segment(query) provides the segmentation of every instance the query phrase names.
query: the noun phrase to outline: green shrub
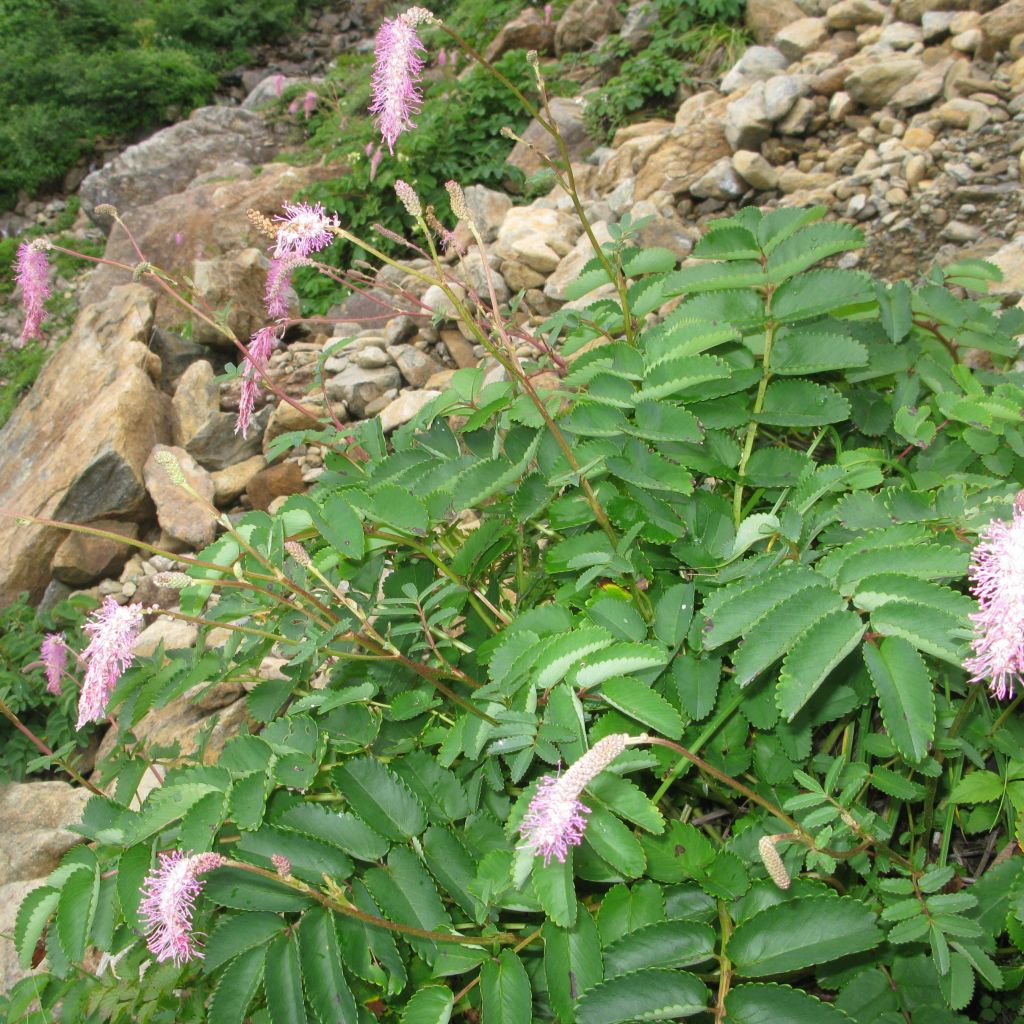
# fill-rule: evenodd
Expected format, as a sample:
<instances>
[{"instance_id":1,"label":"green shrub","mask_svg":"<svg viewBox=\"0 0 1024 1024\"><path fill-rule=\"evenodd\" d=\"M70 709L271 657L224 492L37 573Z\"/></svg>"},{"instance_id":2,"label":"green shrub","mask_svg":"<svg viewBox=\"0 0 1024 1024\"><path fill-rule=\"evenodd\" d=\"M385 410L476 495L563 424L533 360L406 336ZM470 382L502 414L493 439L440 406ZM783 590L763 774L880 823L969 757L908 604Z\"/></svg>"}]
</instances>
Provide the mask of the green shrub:
<instances>
[{"instance_id":1,"label":"green shrub","mask_svg":"<svg viewBox=\"0 0 1024 1024\"><path fill-rule=\"evenodd\" d=\"M0 165L0 209L13 205L20 189L32 193L57 182L80 157L91 152L98 140L124 137L161 125L209 99L216 84L216 72L243 59L246 47L294 29L306 0L188 0L67 0L59 5L46 0L0 0L0 20L5 30L0 40L0 102L6 114L0 123L0 146L6 157Z\"/></svg>"},{"instance_id":2,"label":"green shrub","mask_svg":"<svg viewBox=\"0 0 1024 1024\"><path fill-rule=\"evenodd\" d=\"M75 731L77 715L77 689L65 681L63 694L58 697L47 692L45 674L39 662L40 646L47 632L65 631L70 643L76 643L85 612L93 602L76 603L62 602L49 613L39 614L22 597L0 612L0 699L38 736L45 736L50 748L64 756L87 745L93 730ZM24 734L4 718L0 722L0 781L20 780L31 774L51 775L56 770L52 764Z\"/></svg>"}]
</instances>

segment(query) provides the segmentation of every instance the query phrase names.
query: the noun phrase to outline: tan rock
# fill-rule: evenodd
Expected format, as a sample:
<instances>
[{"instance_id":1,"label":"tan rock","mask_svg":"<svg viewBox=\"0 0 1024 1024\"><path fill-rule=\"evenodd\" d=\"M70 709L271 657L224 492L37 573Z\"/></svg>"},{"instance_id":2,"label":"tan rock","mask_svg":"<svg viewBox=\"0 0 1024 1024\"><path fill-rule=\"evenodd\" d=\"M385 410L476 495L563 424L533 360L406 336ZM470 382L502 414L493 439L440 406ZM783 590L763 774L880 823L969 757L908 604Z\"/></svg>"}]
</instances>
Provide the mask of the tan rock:
<instances>
[{"instance_id":1,"label":"tan rock","mask_svg":"<svg viewBox=\"0 0 1024 1024\"><path fill-rule=\"evenodd\" d=\"M996 294L1006 294L1011 293L1024 294L1024 233L1019 235L986 258L1000 268L1003 274L1003 281L990 285L990 291Z\"/></svg>"},{"instance_id":2,"label":"tan rock","mask_svg":"<svg viewBox=\"0 0 1024 1024\"><path fill-rule=\"evenodd\" d=\"M494 61L508 51L514 49L535 50L541 53L548 51L554 43L555 25L546 23L543 14L535 8L530 7L523 10L516 18L504 25L486 49L485 56L488 61Z\"/></svg>"},{"instance_id":3,"label":"tan rock","mask_svg":"<svg viewBox=\"0 0 1024 1024\"><path fill-rule=\"evenodd\" d=\"M559 18L555 31L555 52L560 56L566 53L587 49L604 36L622 26L623 20L613 0L573 0Z\"/></svg>"},{"instance_id":4,"label":"tan rock","mask_svg":"<svg viewBox=\"0 0 1024 1024\"><path fill-rule=\"evenodd\" d=\"M1006 48L1014 37L1024 32L1024 0L1010 0L981 17L979 26L983 34L987 50L991 52L998 51Z\"/></svg>"},{"instance_id":5,"label":"tan rock","mask_svg":"<svg viewBox=\"0 0 1024 1024\"><path fill-rule=\"evenodd\" d=\"M210 474L214 484L214 502L219 508L229 505L238 499L255 475L267 466L266 458L258 454L242 462Z\"/></svg>"},{"instance_id":6,"label":"tan rock","mask_svg":"<svg viewBox=\"0 0 1024 1024\"><path fill-rule=\"evenodd\" d=\"M799 61L807 53L818 48L828 38L828 27L825 18L803 17L785 26L774 36L774 45L791 61Z\"/></svg>"},{"instance_id":7,"label":"tan rock","mask_svg":"<svg viewBox=\"0 0 1024 1024\"><path fill-rule=\"evenodd\" d=\"M935 140L935 135L926 128L918 127L913 127L907 129L902 138L902 142L904 147L910 150L924 150L929 148Z\"/></svg>"},{"instance_id":8,"label":"tan rock","mask_svg":"<svg viewBox=\"0 0 1024 1024\"><path fill-rule=\"evenodd\" d=\"M748 0L746 5L745 20L746 26L758 43L769 43L781 29L804 17L804 11L792 0Z\"/></svg>"},{"instance_id":9,"label":"tan rock","mask_svg":"<svg viewBox=\"0 0 1024 1024\"><path fill-rule=\"evenodd\" d=\"M778 186L778 171L760 153L744 150L740 150L733 154L732 162L735 170L748 184L760 191L772 191Z\"/></svg>"},{"instance_id":10,"label":"tan rock","mask_svg":"<svg viewBox=\"0 0 1024 1024\"><path fill-rule=\"evenodd\" d=\"M803 191L822 189L826 188L835 181L834 175L826 172L802 172L793 168L788 168L779 173L778 187L783 193L788 195Z\"/></svg>"},{"instance_id":11,"label":"tan rock","mask_svg":"<svg viewBox=\"0 0 1024 1024\"><path fill-rule=\"evenodd\" d=\"M71 532L55 552L51 565L51 572L54 578L70 586L78 588L90 586L103 578L116 578L121 571L134 549L129 544L105 538ZM109 520L99 520L84 524L92 528L134 539L139 536L138 524Z\"/></svg>"},{"instance_id":12,"label":"tan rock","mask_svg":"<svg viewBox=\"0 0 1024 1024\"><path fill-rule=\"evenodd\" d=\"M83 841L83 837L67 830L66 826L79 823L83 807L91 795L87 790L58 781L13 783L0 788L0 819L3 823L3 832L0 841L0 878L7 882L38 878L47 874L55 868L63 855L73 846Z\"/></svg>"},{"instance_id":13,"label":"tan rock","mask_svg":"<svg viewBox=\"0 0 1024 1024\"><path fill-rule=\"evenodd\" d=\"M901 88L913 80L923 69L924 65L918 58L899 56L884 61L865 63L848 76L845 83L845 89L856 102L873 109L879 109L887 104Z\"/></svg>"},{"instance_id":14,"label":"tan rock","mask_svg":"<svg viewBox=\"0 0 1024 1024\"><path fill-rule=\"evenodd\" d=\"M964 98L960 98L947 101L934 111L944 124L957 128L965 128L971 131L977 131L990 121L991 115L988 107L984 104L977 101Z\"/></svg>"},{"instance_id":15,"label":"tan rock","mask_svg":"<svg viewBox=\"0 0 1024 1024\"><path fill-rule=\"evenodd\" d=\"M139 657L151 657L162 643L164 651L190 649L195 646L198 636L198 625L168 617L158 617L139 634L134 645L135 654Z\"/></svg>"},{"instance_id":16,"label":"tan rock","mask_svg":"<svg viewBox=\"0 0 1024 1024\"><path fill-rule=\"evenodd\" d=\"M949 56L927 65L893 94L890 100L891 105L900 109L915 108L931 104L943 93L948 75L956 63L956 57Z\"/></svg>"},{"instance_id":17,"label":"tan rock","mask_svg":"<svg viewBox=\"0 0 1024 1024\"><path fill-rule=\"evenodd\" d=\"M254 475L247 486L246 493L253 508L265 511L276 498L304 492L306 488L299 465L293 461L286 461L267 468Z\"/></svg>"},{"instance_id":18,"label":"tan rock","mask_svg":"<svg viewBox=\"0 0 1024 1024\"><path fill-rule=\"evenodd\" d=\"M182 448L157 444L145 463L144 472L146 487L156 507L159 525L166 534L196 550L211 544L216 534L216 519L209 507L214 497L214 485L209 473L205 470ZM165 456L175 458L188 488L196 493L196 497L180 484L174 482L160 459Z\"/></svg>"},{"instance_id":19,"label":"tan rock","mask_svg":"<svg viewBox=\"0 0 1024 1024\"><path fill-rule=\"evenodd\" d=\"M410 421L431 401L439 395L440 391L429 389L409 390L403 392L386 406L380 413L381 430L387 433Z\"/></svg>"},{"instance_id":20,"label":"tan rock","mask_svg":"<svg viewBox=\"0 0 1024 1024\"><path fill-rule=\"evenodd\" d=\"M272 412L263 436L263 446L265 451L270 442L282 434L294 431L319 428L329 417L321 395L306 399L299 402L308 413L297 409L289 403L282 401L277 404ZM342 422L348 418L347 409L343 401L339 400L332 402L332 411Z\"/></svg>"},{"instance_id":21,"label":"tan rock","mask_svg":"<svg viewBox=\"0 0 1024 1024\"><path fill-rule=\"evenodd\" d=\"M445 328L440 331L441 340L450 356L459 368L474 367L480 362L473 352L473 345L456 330Z\"/></svg>"},{"instance_id":22,"label":"tan rock","mask_svg":"<svg viewBox=\"0 0 1024 1024\"><path fill-rule=\"evenodd\" d=\"M885 18L886 8L875 0L840 0L828 8L826 16L829 27L834 30L854 29L864 25L880 25Z\"/></svg>"},{"instance_id":23,"label":"tan rock","mask_svg":"<svg viewBox=\"0 0 1024 1024\"><path fill-rule=\"evenodd\" d=\"M66 341L58 348L0 433L0 488L4 508L16 513L81 523L101 518L130 518L144 511L149 501L143 480L143 465L152 445L170 438L169 401L154 387L153 372L159 378L159 359L145 348L153 323L153 297L142 285L128 285L113 290L104 302L84 308ZM39 598L48 582L50 560L66 534L57 528L15 524L14 520L0 516L0 546L5 554L0 566L0 606L6 606L21 590Z\"/></svg>"},{"instance_id":24,"label":"tan rock","mask_svg":"<svg viewBox=\"0 0 1024 1024\"><path fill-rule=\"evenodd\" d=\"M255 331L264 326L267 320L263 301L269 260L263 252L254 248L247 248L222 257L196 260L191 275L197 292L208 308L222 313L224 325L243 341L247 341ZM232 341L206 322L197 318L193 322L193 340L197 343L230 352L238 351Z\"/></svg>"},{"instance_id":25,"label":"tan rock","mask_svg":"<svg viewBox=\"0 0 1024 1024\"><path fill-rule=\"evenodd\" d=\"M573 249L563 257L552 275L548 278L543 290L546 297L559 302L567 300L566 291L570 284L576 280L584 265L594 258L595 252L589 238L585 235L581 235ZM591 226L599 244L603 244L611 240L607 222L601 221Z\"/></svg>"},{"instance_id":26,"label":"tan rock","mask_svg":"<svg viewBox=\"0 0 1024 1024\"><path fill-rule=\"evenodd\" d=\"M528 178L543 170L545 165L539 153L557 163L560 159L558 145L551 136L537 121L533 119L522 134L523 142L516 143L506 161L510 166L518 168ZM569 98L555 97L550 102L551 113L568 150L571 160L580 159L594 147L595 143L585 131L582 104Z\"/></svg>"}]
</instances>

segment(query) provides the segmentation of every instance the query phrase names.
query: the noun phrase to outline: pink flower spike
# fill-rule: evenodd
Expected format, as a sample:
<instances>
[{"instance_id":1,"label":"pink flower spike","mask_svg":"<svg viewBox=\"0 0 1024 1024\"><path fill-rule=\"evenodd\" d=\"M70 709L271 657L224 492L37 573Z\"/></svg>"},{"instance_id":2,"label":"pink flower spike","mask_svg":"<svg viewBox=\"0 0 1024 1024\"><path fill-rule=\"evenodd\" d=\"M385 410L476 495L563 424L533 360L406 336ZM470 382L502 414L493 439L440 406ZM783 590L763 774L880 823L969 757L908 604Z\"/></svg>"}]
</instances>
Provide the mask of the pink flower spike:
<instances>
[{"instance_id":1,"label":"pink flower spike","mask_svg":"<svg viewBox=\"0 0 1024 1024\"><path fill-rule=\"evenodd\" d=\"M268 360L278 343L275 326L266 326L253 335L248 347L250 354L244 361L242 368L242 383L238 415L234 434L242 433L243 438L247 438L251 417L260 388L260 375L257 371L257 367L265 369Z\"/></svg>"},{"instance_id":2,"label":"pink flower spike","mask_svg":"<svg viewBox=\"0 0 1024 1024\"><path fill-rule=\"evenodd\" d=\"M969 616L974 624L973 656L964 662L964 669L971 674L971 682L989 681L989 689L999 699L1011 699L1024 674L1024 490L1015 497L1012 521L994 520L981 530L978 543L972 553L969 573L972 583L971 591L979 603L979 611Z\"/></svg>"},{"instance_id":3,"label":"pink flower spike","mask_svg":"<svg viewBox=\"0 0 1024 1024\"><path fill-rule=\"evenodd\" d=\"M177 850L170 853L161 853L159 866L146 877L141 888L142 898L138 911L144 920L148 948L159 963L171 959L177 966L194 959L202 959L203 954L192 930L192 919L195 900L204 884L198 879L199 875L224 865L226 859L217 853L187 854Z\"/></svg>"},{"instance_id":4,"label":"pink flower spike","mask_svg":"<svg viewBox=\"0 0 1024 1024\"><path fill-rule=\"evenodd\" d=\"M305 203L284 203L285 216L275 216L274 220L280 222L281 226L277 230L277 238L273 256L279 260L288 255L306 257L325 248L334 239L330 228L336 224L336 218L329 217L320 203L312 205Z\"/></svg>"},{"instance_id":5,"label":"pink flower spike","mask_svg":"<svg viewBox=\"0 0 1024 1024\"><path fill-rule=\"evenodd\" d=\"M411 117L418 112L422 101L422 95L418 88L424 64L421 54L426 51L416 31L417 24L437 21L429 11L421 7L413 7L395 19L384 21L378 32L375 48L376 63L372 81L373 97L369 110L376 115L377 126L392 155L395 142L402 132L415 126Z\"/></svg>"},{"instance_id":6,"label":"pink flower spike","mask_svg":"<svg viewBox=\"0 0 1024 1024\"><path fill-rule=\"evenodd\" d=\"M65 635L61 632L47 634L40 647L40 656L44 666L47 678L46 691L54 695L62 695L62 678L67 668L68 654Z\"/></svg>"},{"instance_id":7,"label":"pink flower spike","mask_svg":"<svg viewBox=\"0 0 1024 1024\"><path fill-rule=\"evenodd\" d=\"M443 67L447 64L447 54L444 48L441 48L438 53L436 60L438 66Z\"/></svg>"},{"instance_id":8,"label":"pink flower spike","mask_svg":"<svg viewBox=\"0 0 1024 1024\"><path fill-rule=\"evenodd\" d=\"M305 261L300 257L288 256L281 259L272 259L267 275L264 299L267 316L275 320L287 317L289 310L288 293L291 287L291 280L294 270Z\"/></svg>"},{"instance_id":9,"label":"pink flower spike","mask_svg":"<svg viewBox=\"0 0 1024 1024\"><path fill-rule=\"evenodd\" d=\"M570 846L581 845L590 811L579 799L585 787L605 769L631 744L644 741L641 737L632 737L627 734L612 734L599 741L563 774L542 777L520 827L525 848L532 849L535 855L543 856L545 865L549 864L553 857L563 864Z\"/></svg>"},{"instance_id":10,"label":"pink flower spike","mask_svg":"<svg viewBox=\"0 0 1024 1024\"><path fill-rule=\"evenodd\" d=\"M44 304L51 294L48 277L50 267L44 251L46 242L37 241L23 242L18 246L15 274L15 280L22 290L22 298L25 315L24 323L17 347L23 346L26 341L34 337L41 337L39 328L46 315Z\"/></svg>"},{"instance_id":11,"label":"pink flower spike","mask_svg":"<svg viewBox=\"0 0 1024 1024\"><path fill-rule=\"evenodd\" d=\"M364 152L367 157L371 157L374 151L374 145L372 141L367 143L364 149Z\"/></svg>"},{"instance_id":12,"label":"pink flower spike","mask_svg":"<svg viewBox=\"0 0 1024 1024\"><path fill-rule=\"evenodd\" d=\"M143 612L140 604L119 605L112 596L108 596L101 607L92 614L92 620L82 628L92 639L81 655L88 665L79 696L77 729L81 730L86 723L103 720L111 694L118 680L134 661L134 644L142 624Z\"/></svg>"},{"instance_id":13,"label":"pink flower spike","mask_svg":"<svg viewBox=\"0 0 1024 1024\"><path fill-rule=\"evenodd\" d=\"M284 85L284 76L281 72L273 76L273 86L275 97L279 98L282 94Z\"/></svg>"},{"instance_id":14,"label":"pink flower spike","mask_svg":"<svg viewBox=\"0 0 1024 1024\"><path fill-rule=\"evenodd\" d=\"M298 111L300 104L298 98L292 100L288 107L288 111L290 114L294 114Z\"/></svg>"},{"instance_id":15,"label":"pink flower spike","mask_svg":"<svg viewBox=\"0 0 1024 1024\"><path fill-rule=\"evenodd\" d=\"M312 90L308 90L303 99L303 108L307 120L316 107L318 99L317 93Z\"/></svg>"},{"instance_id":16,"label":"pink flower spike","mask_svg":"<svg viewBox=\"0 0 1024 1024\"><path fill-rule=\"evenodd\" d=\"M552 4L549 3L544 5L544 21L545 25L552 25L552 20L553 8Z\"/></svg>"}]
</instances>

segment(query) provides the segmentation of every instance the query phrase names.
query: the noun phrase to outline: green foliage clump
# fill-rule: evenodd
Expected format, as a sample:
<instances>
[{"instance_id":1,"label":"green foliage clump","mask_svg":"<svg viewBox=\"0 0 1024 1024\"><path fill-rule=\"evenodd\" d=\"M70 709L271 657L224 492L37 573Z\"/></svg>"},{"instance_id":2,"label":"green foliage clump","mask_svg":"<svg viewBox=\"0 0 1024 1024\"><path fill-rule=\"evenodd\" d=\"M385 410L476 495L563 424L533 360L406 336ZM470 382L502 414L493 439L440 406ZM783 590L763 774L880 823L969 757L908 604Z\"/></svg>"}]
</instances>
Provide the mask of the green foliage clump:
<instances>
[{"instance_id":1,"label":"green foliage clump","mask_svg":"<svg viewBox=\"0 0 1024 1024\"><path fill-rule=\"evenodd\" d=\"M9 1021L34 1020L61 1005L66 1019L237 1022L400 1020L625 1024L638 1020L853 1022L980 1019L1024 986L1024 858L1007 855L1024 836L1024 728L1015 703L1002 707L961 668L972 630L967 571L972 543L994 517L1008 518L1024 479L1024 378L1015 368L1024 315L985 294L998 270L974 259L895 286L828 264L863 241L855 227L823 221L824 209L746 210L711 225L684 268L669 250L637 248L632 223L620 224L569 292L582 308L563 308L538 330L554 350L524 365L471 317L463 324L506 365L507 378L486 383L484 367L458 370L447 390L388 438L378 421L278 437L277 449L314 439L328 450L315 491L289 498L276 513L250 512L202 553L181 596L181 612L235 631L231 642L173 652L130 668L111 702L124 740L144 715L202 683L247 682L252 733L231 738L215 764L127 742L107 769L114 795L91 800L79 829L87 838L20 907L13 938L24 964L44 940L49 970L11 990ZM216 851L231 862L204 874L193 927L206 935L204 961L154 966L140 936L139 889L159 850ZM579 794L589 811L585 834L563 863L535 858L518 833L539 781L613 734L634 742ZM154 756L170 770L137 808L131 796ZM116 958L117 974L77 969L95 948Z\"/></svg>"},{"instance_id":2,"label":"green foliage clump","mask_svg":"<svg viewBox=\"0 0 1024 1024\"><path fill-rule=\"evenodd\" d=\"M0 698L36 736L45 736L54 752L64 757L87 744L93 730L75 731L77 716L77 689L66 681L63 694L58 696L47 693L45 672L39 662L40 646L47 632L65 631L70 643L76 643L86 608L80 603L62 602L48 613L39 613L22 597L0 612ZM4 718L0 720L0 781L20 780L32 774L51 775L54 770L52 763L25 735ZM69 669L74 669L73 656L69 660Z\"/></svg>"},{"instance_id":3,"label":"green foliage clump","mask_svg":"<svg viewBox=\"0 0 1024 1024\"><path fill-rule=\"evenodd\" d=\"M100 140L123 137L167 122L211 98L218 71L242 59L246 46L272 38L294 23L306 0L68 0L57 5L49 0L0 0L0 104L6 114L0 122L0 147L6 156L0 167L0 209L12 206L21 190L32 193L55 182Z\"/></svg>"},{"instance_id":4,"label":"green foliage clump","mask_svg":"<svg viewBox=\"0 0 1024 1024\"><path fill-rule=\"evenodd\" d=\"M593 137L610 139L617 129L640 113L660 114L671 108L679 86L690 79L700 67L722 54L733 54L744 40L741 22L743 0L692 0L684 4L675 0L654 0L658 19L651 42L638 53L630 55L627 43L618 36L612 37L601 50L587 58L600 66L617 68L616 72L587 99L584 121Z\"/></svg>"}]
</instances>

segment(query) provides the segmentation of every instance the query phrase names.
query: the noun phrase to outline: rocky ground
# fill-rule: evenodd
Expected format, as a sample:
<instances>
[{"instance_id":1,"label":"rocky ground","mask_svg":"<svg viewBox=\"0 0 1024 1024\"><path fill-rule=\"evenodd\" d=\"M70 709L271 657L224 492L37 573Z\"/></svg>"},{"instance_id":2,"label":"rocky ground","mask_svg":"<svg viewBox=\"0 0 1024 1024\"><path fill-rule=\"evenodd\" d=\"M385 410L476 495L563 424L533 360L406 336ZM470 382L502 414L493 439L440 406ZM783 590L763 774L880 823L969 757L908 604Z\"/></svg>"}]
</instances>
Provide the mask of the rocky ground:
<instances>
[{"instance_id":1,"label":"rocky ground","mask_svg":"<svg viewBox=\"0 0 1024 1024\"><path fill-rule=\"evenodd\" d=\"M676 117L623 127L610 146L597 146L584 135L580 104L557 100L554 113L566 132L588 215L601 242L624 215L649 217L640 242L669 247L685 261L705 221L752 202L763 206L825 204L833 217L858 223L869 239L866 250L843 258L887 278L914 277L936 262L983 255L1002 267L1005 302L1019 302L1024 291L1024 213L1020 183L1024 161L1024 0L997 5L966 0L748 0L748 25L756 42L713 88L680 96ZM322 471L323 450L312 443L274 460L268 447L279 434L314 424L289 405L265 402L246 441L233 434L238 387L215 379L233 353L219 339L158 291L101 266L80 285L81 312L71 332L0 435L0 491L9 510L87 524L176 553L197 551L216 537L218 526L208 510L168 483L153 456L172 447L195 490L231 516L269 508L313 484ZM239 72L234 103L207 108L115 156L81 183L83 235L110 229L94 208L105 201L118 207L147 258L178 280L190 279L209 310L220 310L240 337L262 326L267 246L244 215L250 207L271 216L303 186L336 173L338 168L269 162L288 140L261 111L269 74ZM444 315L443 296L388 268L334 312L333 322L291 330L270 361L271 372L289 395L343 423L379 415L387 432L406 422L463 367L480 365L484 355ZM524 292L517 318L525 332L565 303L567 286L592 254L565 197L555 193L522 206L500 193L464 182L500 301ZM169 556L141 557L126 543L0 520L0 602L24 590L46 603L79 591L173 609L177 593L157 587L154 575L175 565ZM553 33L529 10L502 35L563 53L594 45L595 26L611 32L623 24L611 0L574 0ZM186 749L208 714L220 715L210 752L244 721L242 690L212 694L200 707L182 701L146 717L136 732L144 741L176 736ZM2 793L9 832L50 830L76 818L80 796L49 782L50 807ZM7 873L0 930L8 932L16 896L52 868L63 838L30 864ZM151 616L139 649L191 647L198 637L194 626ZM364 27L336 22L318 35L324 60ZM483 256L477 252L452 267L471 288L483 288ZM108 258L135 261L127 236L115 226L105 244ZM0 982L17 977L5 947L0 946ZM511 159L529 172L537 158L520 145ZM636 4L626 20L642 25L645 4ZM389 305L394 285L406 293L403 305ZM284 73L314 74L317 67L282 67ZM0 331L12 336L18 325L8 316ZM54 212L43 208L22 213L44 219Z\"/></svg>"}]
</instances>

